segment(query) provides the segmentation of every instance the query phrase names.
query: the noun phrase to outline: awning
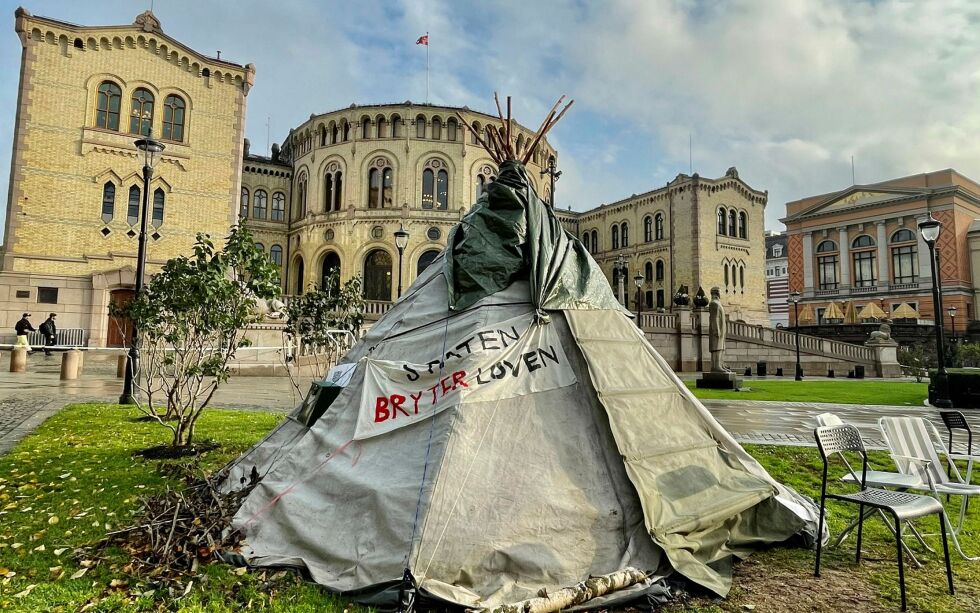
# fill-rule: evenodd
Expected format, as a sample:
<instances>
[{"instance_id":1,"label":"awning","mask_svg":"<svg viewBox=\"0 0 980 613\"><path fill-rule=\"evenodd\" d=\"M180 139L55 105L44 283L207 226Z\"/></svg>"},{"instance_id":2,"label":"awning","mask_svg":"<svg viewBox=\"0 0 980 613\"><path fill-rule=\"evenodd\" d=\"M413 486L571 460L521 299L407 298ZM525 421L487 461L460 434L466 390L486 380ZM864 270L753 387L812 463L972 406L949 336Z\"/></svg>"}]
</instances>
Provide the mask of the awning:
<instances>
[{"instance_id":1,"label":"awning","mask_svg":"<svg viewBox=\"0 0 980 613\"><path fill-rule=\"evenodd\" d=\"M799 314L798 319L799 322L814 322L814 316L812 311L810 305L804 305L804 306Z\"/></svg>"},{"instance_id":2,"label":"awning","mask_svg":"<svg viewBox=\"0 0 980 613\"><path fill-rule=\"evenodd\" d=\"M888 315L874 302L870 302L860 310L859 318L863 320L870 319L881 319L886 317ZM894 313L892 317L895 317Z\"/></svg>"},{"instance_id":3,"label":"awning","mask_svg":"<svg viewBox=\"0 0 980 613\"><path fill-rule=\"evenodd\" d=\"M902 303L898 308L893 311L892 316L893 319L918 319L922 316L912 306L906 303Z\"/></svg>"},{"instance_id":4,"label":"awning","mask_svg":"<svg viewBox=\"0 0 980 613\"><path fill-rule=\"evenodd\" d=\"M824 312L823 317L824 319L843 320L844 314L835 302L830 302Z\"/></svg>"},{"instance_id":5,"label":"awning","mask_svg":"<svg viewBox=\"0 0 980 613\"><path fill-rule=\"evenodd\" d=\"M844 323L849 324L854 324L858 322L857 314L857 310L852 300L847 300L844 310Z\"/></svg>"}]
</instances>

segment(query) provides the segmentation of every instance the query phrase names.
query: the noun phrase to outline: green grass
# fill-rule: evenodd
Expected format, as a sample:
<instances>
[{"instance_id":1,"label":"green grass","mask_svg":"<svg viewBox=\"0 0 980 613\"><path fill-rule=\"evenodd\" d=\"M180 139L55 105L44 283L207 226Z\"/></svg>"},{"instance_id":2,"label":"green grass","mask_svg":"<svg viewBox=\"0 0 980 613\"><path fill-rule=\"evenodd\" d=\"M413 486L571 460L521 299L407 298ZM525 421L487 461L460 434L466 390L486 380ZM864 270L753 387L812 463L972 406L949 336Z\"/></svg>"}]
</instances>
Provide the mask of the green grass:
<instances>
[{"instance_id":1,"label":"green grass","mask_svg":"<svg viewBox=\"0 0 980 613\"><path fill-rule=\"evenodd\" d=\"M825 380L806 380L799 382L792 380L756 380L748 379L743 382L743 390L737 391L726 390L696 389L694 379L685 382L698 398L710 399L819 402L878 405L921 406L927 395L927 384L898 380L894 381L844 380L835 381Z\"/></svg>"},{"instance_id":2,"label":"green grass","mask_svg":"<svg viewBox=\"0 0 980 613\"><path fill-rule=\"evenodd\" d=\"M160 462L135 459L132 452L168 441L168 433L155 424L134 421L135 410L105 405L78 405L66 408L0 460L0 575L0 609L19 611L77 611L158 610L200 612L361 610L313 585L302 583L289 573L257 572L240 575L224 564L209 565L186 596L158 593L123 572L128 559L121 551L111 550L81 577L72 579L87 558L74 555L75 548L99 541L106 531L131 524L140 497L162 489L169 479L159 471ZM807 550L781 547L757 554L735 566L735 586L727 600L696 597L672 604L666 610L688 612L745 611L750 604L758 611L897 610L898 594L893 540L878 520L866 524L865 561L855 566L851 548L827 552L821 579L812 578L813 553ZM941 557L913 547L926 565L923 569L907 568L909 606L912 611L966 612L980 610L980 563L953 559L959 594L954 598L944 595ZM203 466L214 469L236 456L273 427L282 416L257 413L214 410L202 417L198 436L221 441L222 447L203 456ZM816 451L808 448L749 446L749 450L776 478L811 496L819 490L820 464ZM980 505L973 507L963 541L969 552L980 553ZM829 524L836 533L854 513L853 509L832 505ZM890 465L886 455L876 453L873 458L881 467Z\"/></svg>"}]
</instances>

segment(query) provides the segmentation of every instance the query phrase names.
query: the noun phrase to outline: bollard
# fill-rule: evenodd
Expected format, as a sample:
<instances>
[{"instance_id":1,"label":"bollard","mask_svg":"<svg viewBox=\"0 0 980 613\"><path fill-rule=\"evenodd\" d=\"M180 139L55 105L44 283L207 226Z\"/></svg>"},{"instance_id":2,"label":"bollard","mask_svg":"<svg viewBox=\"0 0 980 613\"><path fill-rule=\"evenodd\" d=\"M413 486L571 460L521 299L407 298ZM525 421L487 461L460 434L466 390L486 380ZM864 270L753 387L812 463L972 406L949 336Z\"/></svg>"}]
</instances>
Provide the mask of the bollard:
<instances>
[{"instance_id":1,"label":"bollard","mask_svg":"<svg viewBox=\"0 0 980 613\"><path fill-rule=\"evenodd\" d=\"M23 347L15 347L11 352L9 372L26 372L27 368L27 350Z\"/></svg>"},{"instance_id":2,"label":"bollard","mask_svg":"<svg viewBox=\"0 0 980 613\"><path fill-rule=\"evenodd\" d=\"M781 377L783 376L783 368L779 367L777 367L776 372L776 376Z\"/></svg>"},{"instance_id":3,"label":"bollard","mask_svg":"<svg viewBox=\"0 0 980 613\"><path fill-rule=\"evenodd\" d=\"M85 354L84 350L79 349L78 367L77 368L78 376L83 376L83 370Z\"/></svg>"},{"instance_id":4,"label":"bollard","mask_svg":"<svg viewBox=\"0 0 980 613\"><path fill-rule=\"evenodd\" d=\"M80 363L80 359L81 352L76 349L72 349L63 353L60 378L62 380L74 380L78 378L78 372Z\"/></svg>"},{"instance_id":5,"label":"bollard","mask_svg":"<svg viewBox=\"0 0 980 613\"><path fill-rule=\"evenodd\" d=\"M124 378L125 376L127 360L127 355L124 353L117 357L117 363L116 378Z\"/></svg>"}]
</instances>

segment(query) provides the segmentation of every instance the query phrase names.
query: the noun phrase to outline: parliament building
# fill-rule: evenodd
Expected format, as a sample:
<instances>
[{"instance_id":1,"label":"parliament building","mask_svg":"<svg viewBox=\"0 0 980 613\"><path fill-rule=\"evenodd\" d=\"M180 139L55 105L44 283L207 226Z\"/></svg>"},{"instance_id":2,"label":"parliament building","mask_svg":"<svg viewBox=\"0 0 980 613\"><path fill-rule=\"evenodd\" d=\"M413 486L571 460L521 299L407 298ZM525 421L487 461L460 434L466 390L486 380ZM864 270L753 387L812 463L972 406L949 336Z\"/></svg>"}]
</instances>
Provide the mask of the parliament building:
<instances>
[{"instance_id":1,"label":"parliament building","mask_svg":"<svg viewBox=\"0 0 980 613\"><path fill-rule=\"evenodd\" d=\"M148 188L148 275L174 256L188 253L198 231L221 237L240 220L247 220L264 252L280 267L284 295L296 295L321 284L333 268L345 279L360 275L370 318L382 314L398 296L399 280L404 290L445 246L448 234L496 176L496 166L474 137L497 117L466 108L414 103L360 105L309 116L265 156L254 153L245 137L246 101L255 82L256 68L199 53L167 35L156 16L147 10L130 25L82 26L36 16L21 8L15 12L15 29L22 47L4 240L0 253L0 342L11 341L13 325L23 312L34 312L36 325L49 311L58 313L61 328L78 330L86 346L119 346L127 339L127 325L108 316L109 304L128 300L133 291L143 185L141 159L133 141L149 134L166 145ZM588 248L630 308L670 311L676 287L719 287L731 318L766 324L764 213L768 195L747 185L733 168L717 179L682 174L661 187L581 212L558 210L562 224ZM546 140L541 142L527 168L539 196L551 203L549 164L557 164L558 153ZM409 233L408 245L399 255L393 236L401 228ZM533 132L519 124L517 148L526 146Z\"/></svg>"}]
</instances>

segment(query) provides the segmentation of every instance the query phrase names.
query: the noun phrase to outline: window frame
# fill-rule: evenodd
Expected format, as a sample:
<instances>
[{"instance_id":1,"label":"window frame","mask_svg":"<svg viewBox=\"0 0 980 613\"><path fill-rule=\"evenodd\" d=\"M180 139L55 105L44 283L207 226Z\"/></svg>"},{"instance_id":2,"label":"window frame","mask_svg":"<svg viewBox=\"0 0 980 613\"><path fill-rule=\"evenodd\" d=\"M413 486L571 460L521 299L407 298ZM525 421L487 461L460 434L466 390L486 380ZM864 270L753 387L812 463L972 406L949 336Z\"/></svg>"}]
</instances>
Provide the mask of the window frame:
<instances>
[{"instance_id":1,"label":"window frame","mask_svg":"<svg viewBox=\"0 0 980 613\"><path fill-rule=\"evenodd\" d=\"M162 129L162 139L181 143L185 141L185 127L187 115L186 108L187 106L184 98L176 94L169 94L165 97L164 104L164 113ZM175 118L179 110L180 119ZM179 132L178 136L174 134L175 130ZM179 101L179 106L175 105ZM170 118L168 122L168 114Z\"/></svg>"},{"instance_id":2,"label":"window frame","mask_svg":"<svg viewBox=\"0 0 980 613\"><path fill-rule=\"evenodd\" d=\"M119 131L121 108L122 89L118 84L110 80L105 80L98 85L97 92L96 117L96 127L114 131ZM116 105L116 110L112 112L112 104L114 98ZM107 86L115 91L103 91ZM115 126L112 125L113 117ZM105 101L103 109L103 98Z\"/></svg>"},{"instance_id":3,"label":"window frame","mask_svg":"<svg viewBox=\"0 0 980 613\"><path fill-rule=\"evenodd\" d=\"M155 95L148 89L144 87L134 89L130 97L131 102L130 109L130 120L129 133L135 135L140 135L145 137L149 137L152 131L155 109ZM149 99L143 98L137 101L137 96L143 91ZM139 103L139 116L136 115L137 108L135 104ZM147 107L150 107L147 113ZM149 117L145 117L148 113Z\"/></svg>"}]
</instances>

